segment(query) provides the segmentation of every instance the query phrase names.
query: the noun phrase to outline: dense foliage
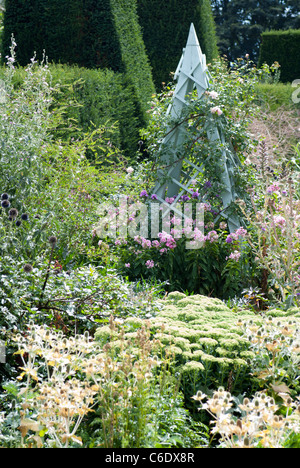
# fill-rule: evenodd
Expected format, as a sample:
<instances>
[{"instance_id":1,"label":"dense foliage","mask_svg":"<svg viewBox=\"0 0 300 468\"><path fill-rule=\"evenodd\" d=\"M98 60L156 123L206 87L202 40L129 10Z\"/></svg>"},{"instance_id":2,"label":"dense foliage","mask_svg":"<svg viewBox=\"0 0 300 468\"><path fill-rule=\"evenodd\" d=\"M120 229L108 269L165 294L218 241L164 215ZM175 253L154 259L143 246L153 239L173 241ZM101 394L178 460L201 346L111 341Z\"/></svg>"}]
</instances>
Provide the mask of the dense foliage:
<instances>
[{"instance_id":1,"label":"dense foliage","mask_svg":"<svg viewBox=\"0 0 300 468\"><path fill-rule=\"evenodd\" d=\"M258 65L260 66L264 63L270 65L276 61L280 64L281 70L280 79L284 82L291 82L297 79L300 75L300 68L298 56L300 44L300 29L296 30L290 29L286 31L283 30L279 31L268 31L263 33L261 37L262 39L259 56ZM287 50L290 52L287 54Z\"/></svg>"},{"instance_id":2,"label":"dense foliage","mask_svg":"<svg viewBox=\"0 0 300 468\"><path fill-rule=\"evenodd\" d=\"M161 91L163 82L168 83L170 80L170 74L175 72L181 56L182 48L185 43L189 28L191 23L193 23L198 33L201 46L209 61L217 57L218 52L214 21L209 0L191 0L188 2L184 2L176 0L169 0L162 2L158 0L138 0L138 14L143 33L143 37L147 52L153 71L153 78L158 91Z\"/></svg>"},{"instance_id":3,"label":"dense foliage","mask_svg":"<svg viewBox=\"0 0 300 468\"><path fill-rule=\"evenodd\" d=\"M126 85L131 91L135 105L135 113L141 125L145 125L147 116L146 112L148 108L147 104L154 90L150 66L148 60L136 11L136 0L130 0L126 2L118 0L107 0L99 2L94 0L58 1L31 0L24 4L23 0L15 2L7 0L4 16L4 29L2 58L8 55L12 34L18 45L16 52L17 62L24 67L36 53L36 59L41 60L45 54L49 62L73 64L88 68L110 69L123 74Z\"/></svg>"},{"instance_id":4,"label":"dense foliage","mask_svg":"<svg viewBox=\"0 0 300 468\"><path fill-rule=\"evenodd\" d=\"M112 147L120 149L127 156L133 157L139 148L138 143L140 139L139 131L141 124L136 111L136 102L132 92L132 88L126 84L124 75L110 70L95 70L73 66L50 64L49 68L50 72L46 77L47 82L53 89L51 108L59 108L64 120L56 127L55 134L66 141L76 138L82 139L89 133L100 127L109 139ZM18 67L12 78L12 83L15 88L23 85L26 74L24 68ZM88 156L93 159L101 158L103 151L95 144L94 151L88 150ZM0 75L1 79L5 73L5 67L1 67Z\"/></svg>"},{"instance_id":5,"label":"dense foliage","mask_svg":"<svg viewBox=\"0 0 300 468\"><path fill-rule=\"evenodd\" d=\"M246 0L212 0L211 3L216 25L216 30L218 38L218 46L221 54L227 55L230 60L234 60L246 54L250 54L250 58L257 63L258 59L262 33L271 29L279 30L298 29L300 25L299 5L297 0ZM293 55L286 49L287 55L293 60Z\"/></svg>"}]
</instances>

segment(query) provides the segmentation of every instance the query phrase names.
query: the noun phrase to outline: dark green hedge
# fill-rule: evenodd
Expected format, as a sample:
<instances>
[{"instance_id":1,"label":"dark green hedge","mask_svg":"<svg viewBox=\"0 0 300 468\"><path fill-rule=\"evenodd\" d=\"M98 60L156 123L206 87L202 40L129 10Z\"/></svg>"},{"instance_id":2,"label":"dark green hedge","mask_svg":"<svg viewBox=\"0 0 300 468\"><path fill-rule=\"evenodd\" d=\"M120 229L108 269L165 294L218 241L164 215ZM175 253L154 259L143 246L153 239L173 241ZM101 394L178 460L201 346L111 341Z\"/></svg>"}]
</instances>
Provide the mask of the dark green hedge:
<instances>
[{"instance_id":1,"label":"dark green hedge","mask_svg":"<svg viewBox=\"0 0 300 468\"><path fill-rule=\"evenodd\" d=\"M86 132L107 123L110 127L114 124L115 131L110 136L111 143L122 151L127 157L134 157L138 148L140 123L136 113L136 104L130 87L126 86L124 74L115 72L111 70L89 69L73 65L49 64L52 88L60 91L54 91L55 107L63 106L65 126L68 127L70 120L74 129L71 135L75 137L79 137ZM25 76L25 67L17 67L12 81L15 87L21 86ZM69 131L62 128L56 129L60 138L69 138ZM0 70L0 80L5 71L4 65Z\"/></svg>"},{"instance_id":2,"label":"dark green hedge","mask_svg":"<svg viewBox=\"0 0 300 468\"><path fill-rule=\"evenodd\" d=\"M17 61L22 66L26 66L36 51L36 59L42 59L44 49L50 63L76 64L81 67L90 68L106 68L123 74L126 82L126 87L130 87L135 98L136 108L136 115L143 126L147 120L147 114L148 104L155 89L153 83L150 64L146 53L141 30L138 21L136 0L10 0L6 0L6 9L4 17L4 32L2 57L8 55L11 37L13 33L17 44Z\"/></svg>"},{"instance_id":3,"label":"dark green hedge","mask_svg":"<svg viewBox=\"0 0 300 468\"><path fill-rule=\"evenodd\" d=\"M202 51L206 54L208 62L218 56L217 41L215 31L215 25L212 13L210 0L189 0L184 2L181 0L137 0L139 21L142 27L143 36L147 52L153 71L153 79L158 90L161 90L161 83L170 81L170 73L175 72L182 53L182 49L185 47L191 23L194 23Z\"/></svg>"},{"instance_id":4,"label":"dark green hedge","mask_svg":"<svg viewBox=\"0 0 300 468\"><path fill-rule=\"evenodd\" d=\"M49 65L54 86L58 84L62 85L62 94L57 96L58 101L70 103L66 110L66 118L74 118L78 123L83 132L86 132L94 126L98 127L108 122L115 124L116 129L114 133L111 137L112 144L121 150L127 157L134 157L138 149L139 131L141 124L136 111L136 102L131 87L126 85L126 80L124 74L115 72L111 70L99 70L83 68L84 67L61 65ZM72 101L76 101L80 106L73 106Z\"/></svg>"},{"instance_id":5,"label":"dark green hedge","mask_svg":"<svg viewBox=\"0 0 300 468\"><path fill-rule=\"evenodd\" d=\"M280 80L283 82L291 82L295 79L300 79L300 29L296 30L289 30L270 31L262 33L262 38L258 66L260 66L265 63L272 65L275 61L279 62L281 71Z\"/></svg>"}]
</instances>

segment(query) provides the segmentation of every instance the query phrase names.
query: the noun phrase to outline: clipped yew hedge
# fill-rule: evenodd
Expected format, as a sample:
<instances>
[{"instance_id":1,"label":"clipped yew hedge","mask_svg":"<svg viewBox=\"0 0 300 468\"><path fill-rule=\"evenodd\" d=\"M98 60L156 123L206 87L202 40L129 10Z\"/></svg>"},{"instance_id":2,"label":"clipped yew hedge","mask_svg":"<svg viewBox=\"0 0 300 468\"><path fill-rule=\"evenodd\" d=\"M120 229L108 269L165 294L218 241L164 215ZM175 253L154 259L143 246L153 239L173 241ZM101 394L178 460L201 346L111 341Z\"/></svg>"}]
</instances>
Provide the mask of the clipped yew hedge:
<instances>
[{"instance_id":1,"label":"clipped yew hedge","mask_svg":"<svg viewBox=\"0 0 300 468\"><path fill-rule=\"evenodd\" d=\"M24 66L28 64L35 53L38 60L43 59L44 52L50 63L76 65L82 68L95 69L109 69L117 73L122 73L125 86L133 94L135 105L135 114L142 127L147 121L148 104L155 89L153 83L151 69L144 45L141 29L138 21L136 0L58 0L7 0L4 16L4 27L2 53L2 57L6 57L9 53L12 33L17 44L16 57L19 65Z\"/></svg>"},{"instance_id":2,"label":"clipped yew hedge","mask_svg":"<svg viewBox=\"0 0 300 468\"><path fill-rule=\"evenodd\" d=\"M215 25L210 0L191 0L183 2L182 0L137 0L139 21L142 28L144 41L149 59L153 70L153 78L158 91L160 91L162 86L162 81L167 83L171 80L170 73L175 72L182 53L182 49L185 47L191 23L193 23L195 27L202 51L206 54L208 62L217 57L218 53Z\"/></svg>"},{"instance_id":3,"label":"clipped yew hedge","mask_svg":"<svg viewBox=\"0 0 300 468\"><path fill-rule=\"evenodd\" d=\"M260 49L258 67L265 63L272 65L275 61L279 62L281 71L280 80L283 82L291 82L296 79L300 79L300 62L299 58L300 42L300 29L295 30L291 29L287 30L273 30L262 33L262 39Z\"/></svg>"}]
</instances>

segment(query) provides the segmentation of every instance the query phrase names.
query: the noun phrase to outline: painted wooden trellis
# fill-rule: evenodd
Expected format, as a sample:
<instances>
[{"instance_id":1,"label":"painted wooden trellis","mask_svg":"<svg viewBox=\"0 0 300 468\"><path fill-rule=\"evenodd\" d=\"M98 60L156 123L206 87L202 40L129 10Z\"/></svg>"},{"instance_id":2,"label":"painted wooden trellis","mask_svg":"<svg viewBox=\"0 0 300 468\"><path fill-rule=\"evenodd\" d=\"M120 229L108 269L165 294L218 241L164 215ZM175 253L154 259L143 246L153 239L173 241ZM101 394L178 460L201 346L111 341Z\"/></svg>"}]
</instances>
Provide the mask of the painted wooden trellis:
<instances>
[{"instance_id":1,"label":"painted wooden trellis","mask_svg":"<svg viewBox=\"0 0 300 468\"><path fill-rule=\"evenodd\" d=\"M171 210L176 213L176 204L184 194L192 195L193 191L191 185L193 180L198 178L199 174L204 172L204 162L199 160L195 163L186 158L182 159L178 157L177 152L185 136L185 132L181 125L177 125L170 129L160 146L165 149L159 162L168 167L167 175L162 169L158 169L158 181L152 192L163 205L162 216L166 217ZM194 26L191 24L187 43L174 76L177 81L172 101L167 111L167 116L174 119L180 119L184 108L189 105L187 97L195 88L199 99L209 87L210 76L206 63L206 56L202 52ZM237 217L226 213L226 209L236 197L231 175L240 163L235 154L224 145L221 154L220 166L222 174L221 178L224 188L220 196L223 203L222 217L226 218L230 233L241 226ZM210 120L203 129L211 143L224 143L224 137L217 126ZM165 200L173 197L173 204ZM183 170L183 163L188 168Z\"/></svg>"}]
</instances>

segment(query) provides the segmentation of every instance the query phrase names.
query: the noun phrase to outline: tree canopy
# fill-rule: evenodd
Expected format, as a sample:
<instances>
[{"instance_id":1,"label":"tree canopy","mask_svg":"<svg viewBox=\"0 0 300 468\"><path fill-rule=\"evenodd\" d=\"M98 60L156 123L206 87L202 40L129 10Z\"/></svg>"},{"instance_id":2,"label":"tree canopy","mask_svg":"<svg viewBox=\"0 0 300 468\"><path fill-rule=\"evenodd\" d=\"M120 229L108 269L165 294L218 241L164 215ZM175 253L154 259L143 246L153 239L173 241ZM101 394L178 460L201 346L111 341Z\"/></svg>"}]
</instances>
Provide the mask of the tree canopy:
<instances>
[{"instance_id":1,"label":"tree canopy","mask_svg":"<svg viewBox=\"0 0 300 468\"><path fill-rule=\"evenodd\" d=\"M226 54L231 61L248 53L251 59L257 62L261 40L261 33L271 29L275 30L292 28L296 29L300 28L300 21L299 0L211 0L212 7L214 15L218 39L218 46L221 54Z\"/></svg>"}]
</instances>

